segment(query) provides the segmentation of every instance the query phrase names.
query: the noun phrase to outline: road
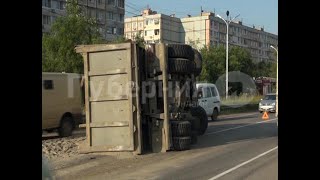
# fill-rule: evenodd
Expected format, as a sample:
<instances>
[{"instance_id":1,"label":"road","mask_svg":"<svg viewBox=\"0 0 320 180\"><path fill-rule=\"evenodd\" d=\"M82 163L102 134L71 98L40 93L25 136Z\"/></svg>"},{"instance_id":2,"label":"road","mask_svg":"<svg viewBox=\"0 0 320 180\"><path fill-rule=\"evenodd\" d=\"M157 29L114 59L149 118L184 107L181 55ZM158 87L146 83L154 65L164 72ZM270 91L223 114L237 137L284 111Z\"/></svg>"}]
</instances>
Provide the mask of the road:
<instances>
[{"instance_id":1,"label":"road","mask_svg":"<svg viewBox=\"0 0 320 180\"><path fill-rule=\"evenodd\" d=\"M96 159L95 161L89 162L84 165L79 165L68 170L61 170L59 178L64 179L76 178L79 179L175 179L195 179L199 180L204 179L250 179L254 180L257 179L261 180L268 179L278 179L278 131L276 121L274 114L270 114L270 120L261 120L262 113L247 113L246 114L232 115L222 117L217 121L210 121L208 129L205 135L198 137L198 143L192 146L191 150L179 152L175 151L157 154L153 153L123 160L111 160L105 157ZM59 170L55 171L59 176Z\"/></svg>"}]
</instances>

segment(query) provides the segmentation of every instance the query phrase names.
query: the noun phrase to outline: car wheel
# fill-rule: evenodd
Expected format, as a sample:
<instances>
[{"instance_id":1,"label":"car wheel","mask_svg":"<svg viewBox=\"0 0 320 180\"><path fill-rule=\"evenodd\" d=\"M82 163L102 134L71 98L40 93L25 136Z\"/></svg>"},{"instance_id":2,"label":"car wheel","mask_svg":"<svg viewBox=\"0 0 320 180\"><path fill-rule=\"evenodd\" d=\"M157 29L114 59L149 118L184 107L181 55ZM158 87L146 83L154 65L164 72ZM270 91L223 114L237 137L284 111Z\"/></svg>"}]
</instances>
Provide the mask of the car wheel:
<instances>
[{"instance_id":1,"label":"car wheel","mask_svg":"<svg viewBox=\"0 0 320 180\"><path fill-rule=\"evenodd\" d=\"M74 122L72 118L73 117L65 116L62 120L60 125L59 132L59 136L62 137L67 137L72 135L72 132L74 128Z\"/></svg>"},{"instance_id":2,"label":"car wheel","mask_svg":"<svg viewBox=\"0 0 320 180\"><path fill-rule=\"evenodd\" d=\"M216 121L218 118L218 111L219 110L215 109L213 111L212 117L211 115L212 121Z\"/></svg>"}]
</instances>

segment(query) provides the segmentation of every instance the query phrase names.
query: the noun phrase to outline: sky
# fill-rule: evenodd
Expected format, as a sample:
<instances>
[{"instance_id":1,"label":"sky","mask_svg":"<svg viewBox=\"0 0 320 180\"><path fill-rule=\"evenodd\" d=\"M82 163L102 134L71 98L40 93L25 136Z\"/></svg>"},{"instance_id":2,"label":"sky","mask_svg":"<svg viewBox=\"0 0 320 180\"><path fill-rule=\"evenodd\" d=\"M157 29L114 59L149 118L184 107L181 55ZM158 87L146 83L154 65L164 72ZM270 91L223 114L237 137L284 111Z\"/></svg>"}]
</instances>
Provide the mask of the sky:
<instances>
[{"instance_id":1,"label":"sky","mask_svg":"<svg viewBox=\"0 0 320 180\"><path fill-rule=\"evenodd\" d=\"M266 31L274 34L278 34L278 0L125 0L126 8L125 6L126 13L126 17L130 17L139 14L140 11L148 6L153 10L167 15L174 14L179 18L186 17L188 13L192 16L199 16L201 11L201 5L204 12L209 12L211 11L222 16L222 17L226 18L226 13L227 9L230 13L229 16L234 17L240 15L234 20L242 20L243 24L247 26L264 27L265 32Z\"/></svg>"}]
</instances>

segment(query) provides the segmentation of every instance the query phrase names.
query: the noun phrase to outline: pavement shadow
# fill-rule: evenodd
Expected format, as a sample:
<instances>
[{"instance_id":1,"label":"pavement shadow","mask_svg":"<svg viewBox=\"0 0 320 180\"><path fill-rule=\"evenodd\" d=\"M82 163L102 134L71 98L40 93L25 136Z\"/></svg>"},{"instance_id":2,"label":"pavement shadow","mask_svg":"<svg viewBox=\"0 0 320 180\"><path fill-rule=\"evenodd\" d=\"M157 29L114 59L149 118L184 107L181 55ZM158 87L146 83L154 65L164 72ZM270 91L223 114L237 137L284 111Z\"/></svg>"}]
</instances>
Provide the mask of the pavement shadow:
<instances>
[{"instance_id":1,"label":"pavement shadow","mask_svg":"<svg viewBox=\"0 0 320 180\"><path fill-rule=\"evenodd\" d=\"M257 114L253 114L255 115L251 115L236 117L229 117L221 118L221 120L218 116L218 120L215 121L209 120L209 123L217 122L221 121L225 121L238 120L252 118L256 118L257 116Z\"/></svg>"},{"instance_id":2,"label":"pavement shadow","mask_svg":"<svg viewBox=\"0 0 320 180\"><path fill-rule=\"evenodd\" d=\"M211 131L206 133L202 136L198 136L198 140L197 144L193 145L192 149L197 149L210 147L228 144L246 140L259 139L273 137L277 137L278 135L278 129L276 123L262 123L230 130L221 132L216 131L219 131L224 129L233 128L239 126L243 126L248 124L245 123L241 123L243 124L217 125L213 125ZM212 129L218 129L213 131L212 130ZM219 126L223 126L223 128L221 127ZM216 132L218 133L212 133Z\"/></svg>"}]
</instances>

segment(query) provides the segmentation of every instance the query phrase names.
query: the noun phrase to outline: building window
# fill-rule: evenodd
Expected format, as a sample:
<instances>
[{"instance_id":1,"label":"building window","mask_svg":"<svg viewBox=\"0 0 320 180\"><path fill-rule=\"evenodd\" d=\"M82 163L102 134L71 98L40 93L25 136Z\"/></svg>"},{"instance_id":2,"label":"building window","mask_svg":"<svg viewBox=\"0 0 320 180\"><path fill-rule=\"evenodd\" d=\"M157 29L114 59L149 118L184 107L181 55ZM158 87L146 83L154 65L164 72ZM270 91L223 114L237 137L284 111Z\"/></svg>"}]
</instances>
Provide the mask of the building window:
<instances>
[{"instance_id":1,"label":"building window","mask_svg":"<svg viewBox=\"0 0 320 180\"><path fill-rule=\"evenodd\" d=\"M113 13L113 20L115 21L119 21L119 15L117 13Z\"/></svg>"},{"instance_id":2,"label":"building window","mask_svg":"<svg viewBox=\"0 0 320 180\"><path fill-rule=\"evenodd\" d=\"M107 19L112 20L113 20L113 12L107 12Z\"/></svg>"},{"instance_id":3,"label":"building window","mask_svg":"<svg viewBox=\"0 0 320 180\"><path fill-rule=\"evenodd\" d=\"M124 34L124 32L123 28L119 28L119 30L118 34L122 34L120 35Z\"/></svg>"},{"instance_id":4,"label":"building window","mask_svg":"<svg viewBox=\"0 0 320 180\"><path fill-rule=\"evenodd\" d=\"M154 20L152 19L147 19L146 21L146 25L150 25L154 23Z\"/></svg>"},{"instance_id":5,"label":"building window","mask_svg":"<svg viewBox=\"0 0 320 180\"><path fill-rule=\"evenodd\" d=\"M48 7L51 8L51 0L42 0L42 6Z\"/></svg>"},{"instance_id":6,"label":"building window","mask_svg":"<svg viewBox=\"0 0 320 180\"><path fill-rule=\"evenodd\" d=\"M114 27L112 29L112 34L117 34L117 29L118 28Z\"/></svg>"},{"instance_id":7,"label":"building window","mask_svg":"<svg viewBox=\"0 0 320 180\"><path fill-rule=\"evenodd\" d=\"M153 36L154 34L153 35L153 30L146 30L145 32L145 36Z\"/></svg>"},{"instance_id":8,"label":"building window","mask_svg":"<svg viewBox=\"0 0 320 180\"><path fill-rule=\"evenodd\" d=\"M52 22L51 20L52 23L55 22L55 21L57 17L56 16L52 16Z\"/></svg>"},{"instance_id":9,"label":"building window","mask_svg":"<svg viewBox=\"0 0 320 180\"><path fill-rule=\"evenodd\" d=\"M126 26L129 30L130 28L130 24L132 23L127 23Z\"/></svg>"},{"instance_id":10,"label":"building window","mask_svg":"<svg viewBox=\"0 0 320 180\"><path fill-rule=\"evenodd\" d=\"M51 24L51 20L50 16L44 15L42 17L43 21L43 24L48 25L50 25Z\"/></svg>"},{"instance_id":11,"label":"building window","mask_svg":"<svg viewBox=\"0 0 320 180\"><path fill-rule=\"evenodd\" d=\"M248 42L245 38L244 40L244 45L247 45L248 43Z\"/></svg>"},{"instance_id":12,"label":"building window","mask_svg":"<svg viewBox=\"0 0 320 180\"><path fill-rule=\"evenodd\" d=\"M140 22L139 25L140 29L142 26L142 22Z\"/></svg>"},{"instance_id":13,"label":"building window","mask_svg":"<svg viewBox=\"0 0 320 180\"><path fill-rule=\"evenodd\" d=\"M62 1L60 1L59 5L60 7L59 8L60 10L64 10L66 7L65 8L66 4L66 3Z\"/></svg>"},{"instance_id":14,"label":"building window","mask_svg":"<svg viewBox=\"0 0 320 180\"><path fill-rule=\"evenodd\" d=\"M104 19L104 15L103 11L98 11L98 18L100 21Z\"/></svg>"},{"instance_id":15,"label":"building window","mask_svg":"<svg viewBox=\"0 0 320 180\"><path fill-rule=\"evenodd\" d=\"M53 80L44 80L44 89L47 90L52 90L54 88L53 84Z\"/></svg>"},{"instance_id":16,"label":"building window","mask_svg":"<svg viewBox=\"0 0 320 180\"><path fill-rule=\"evenodd\" d=\"M96 10L94 9L89 9L89 17L94 18L96 18Z\"/></svg>"},{"instance_id":17,"label":"building window","mask_svg":"<svg viewBox=\"0 0 320 180\"><path fill-rule=\"evenodd\" d=\"M154 32L155 35L159 35L159 29L155 29Z\"/></svg>"},{"instance_id":18,"label":"building window","mask_svg":"<svg viewBox=\"0 0 320 180\"><path fill-rule=\"evenodd\" d=\"M124 8L124 0L118 0L118 7Z\"/></svg>"},{"instance_id":19,"label":"building window","mask_svg":"<svg viewBox=\"0 0 320 180\"><path fill-rule=\"evenodd\" d=\"M111 27L107 27L106 30L107 35L108 34L112 34L113 28Z\"/></svg>"},{"instance_id":20,"label":"building window","mask_svg":"<svg viewBox=\"0 0 320 180\"><path fill-rule=\"evenodd\" d=\"M98 4L102 4L102 0L98 0Z\"/></svg>"},{"instance_id":21,"label":"building window","mask_svg":"<svg viewBox=\"0 0 320 180\"><path fill-rule=\"evenodd\" d=\"M136 22L133 22L132 25L133 28L136 28L137 25Z\"/></svg>"},{"instance_id":22,"label":"building window","mask_svg":"<svg viewBox=\"0 0 320 180\"><path fill-rule=\"evenodd\" d=\"M115 0L108 0L108 5L115 5Z\"/></svg>"},{"instance_id":23,"label":"building window","mask_svg":"<svg viewBox=\"0 0 320 180\"><path fill-rule=\"evenodd\" d=\"M155 19L154 22L155 25L158 25L159 23L159 19Z\"/></svg>"},{"instance_id":24,"label":"building window","mask_svg":"<svg viewBox=\"0 0 320 180\"><path fill-rule=\"evenodd\" d=\"M119 14L119 21L122 22L124 21L124 15L123 14Z\"/></svg>"}]
</instances>

